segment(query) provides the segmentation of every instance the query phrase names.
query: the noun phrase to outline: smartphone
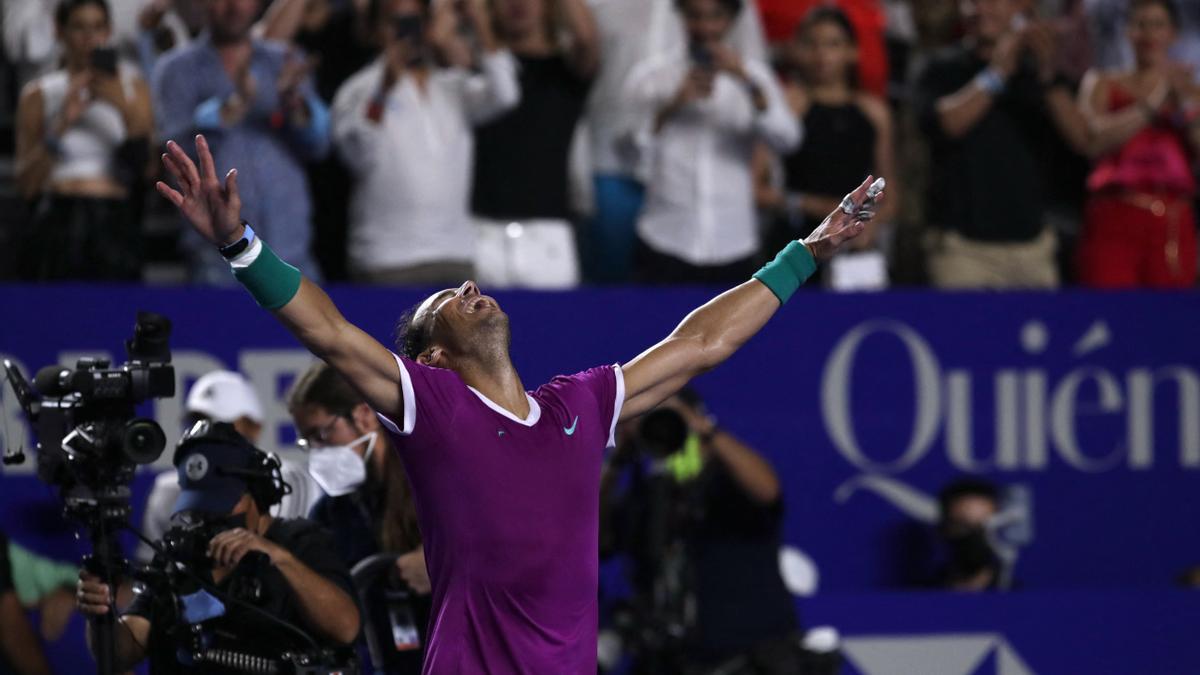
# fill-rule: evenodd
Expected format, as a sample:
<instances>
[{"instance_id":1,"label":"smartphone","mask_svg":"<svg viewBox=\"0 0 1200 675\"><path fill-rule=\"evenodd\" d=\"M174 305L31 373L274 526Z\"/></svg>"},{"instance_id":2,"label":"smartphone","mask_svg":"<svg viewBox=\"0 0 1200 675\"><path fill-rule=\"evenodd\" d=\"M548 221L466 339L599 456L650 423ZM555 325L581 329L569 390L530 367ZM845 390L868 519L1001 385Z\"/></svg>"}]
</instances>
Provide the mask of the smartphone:
<instances>
[{"instance_id":1,"label":"smartphone","mask_svg":"<svg viewBox=\"0 0 1200 675\"><path fill-rule=\"evenodd\" d=\"M118 60L115 48L109 47L100 47L92 50L90 60L91 67L98 71L114 76L117 74L117 64Z\"/></svg>"},{"instance_id":2,"label":"smartphone","mask_svg":"<svg viewBox=\"0 0 1200 675\"><path fill-rule=\"evenodd\" d=\"M714 69L714 60L712 51L703 44L693 42L689 46L689 54L694 65L698 68L709 70Z\"/></svg>"}]
</instances>

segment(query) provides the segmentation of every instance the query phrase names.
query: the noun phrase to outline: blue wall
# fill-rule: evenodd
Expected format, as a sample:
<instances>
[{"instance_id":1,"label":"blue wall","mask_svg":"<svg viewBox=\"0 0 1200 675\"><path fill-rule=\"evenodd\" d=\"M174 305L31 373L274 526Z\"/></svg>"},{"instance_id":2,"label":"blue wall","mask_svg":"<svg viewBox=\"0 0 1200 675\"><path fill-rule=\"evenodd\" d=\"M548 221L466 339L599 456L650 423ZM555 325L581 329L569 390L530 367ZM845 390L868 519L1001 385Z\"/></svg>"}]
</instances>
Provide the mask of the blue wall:
<instances>
[{"instance_id":1,"label":"blue wall","mask_svg":"<svg viewBox=\"0 0 1200 675\"><path fill-rule=\"evenodd\" d=\"M1200 296L1193 294L945 294L899 292L873 295L799 294L739 355L696 383L723 425L763 451L778 469L787 494L786 540L808 558L818 571L818 595L804 611L810 623L821 623L821 611L846 625L876 600L860 599L834 610L831 599L908 586L929 568L915 552L929 546L929 499L945 481L966 471L1028 489L1033 540L1021 549L1016 571L1025 593L1140 590L1165 592L1182 568L1200 563L1196 480L1200 471ZM270 446L284 447L293 440L281 402L288 383L309 361L290 336L239 290L157 290L134 288L0 286L0 311L8 323L0 332L0 353L22 363L27 373L79 352L107 351L119 360L137 308L164 312L176 322L173 343L182 386L213 366L239 367L252 378L268 406ZM500 293L496 297L512 318L514 359L530 389L556 373L629 359L667 333L686 312L711 296L709 289L613 289L554 294ZM0 525L15 539L63 557L72 554L70 543L46 534L58 531L52 496L29 475L10 472L4 480ZM350 320L389 344L394 322L422 293L345 287L331 293ZM5 441L18 442L28 432L4 390ZM153 406L170 437L178 426L179 398ZM1000 615L1002 624L1022 624L1040 612L1033 601ZM930 627L955 628L957 614L931 612ZM1147 611L1151 604L1122 599L1123 612ZM1060 594L1051 600L1065 612L1075 596ZM889 595L875 615L905 603Z\"/></svg>"}]
</instances>

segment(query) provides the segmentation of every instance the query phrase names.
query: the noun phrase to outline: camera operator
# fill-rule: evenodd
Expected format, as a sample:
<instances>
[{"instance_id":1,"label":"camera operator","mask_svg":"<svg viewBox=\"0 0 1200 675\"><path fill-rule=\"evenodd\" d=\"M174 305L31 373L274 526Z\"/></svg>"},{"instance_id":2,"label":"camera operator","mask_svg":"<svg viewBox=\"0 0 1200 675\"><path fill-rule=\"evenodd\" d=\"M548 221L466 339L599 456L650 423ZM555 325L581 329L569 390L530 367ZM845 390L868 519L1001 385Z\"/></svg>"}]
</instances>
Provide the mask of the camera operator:
<instances>
[{"instance_id":1,"label":"camera operator","mask_svg":"<svg viewBox=\"0 0 1200 675\"><path fill-rule=\"evenodd\" d=\"M641 516L616 520L647 530L642 535L632 534L629 540L644 547L634 552L635 568L645 575L647 559L661 558L660 548L683 551L682 575L689 599L678 606L695 608L682 614L687 636L675 658L650 655L655 665L638 664L642 672L777 674L803 673L793 601L779 574L778 554L783 508L780 483L770 464L760 454L717 425L696 393L686 388L643 419L633 443L659 467L644 484L629 491L645 503L618 505L602 501L602 511L630 507ZM680 532L680 546L675 546L664 532ZM660 568L656 591L662 591L662 573L670 574L670 566ZM654 475L675 485L666 491ZM671 505L654 504L666 496ZM644 575L641 585L638 592L645 594Z\"/></svg>"},{"instance_id":2,"label":"camera operator","mask_svg":"<svg viewBox=\"0 0 1200 675\"><path fill-rule=\"evenodd\" d=\"M974 478L963 478L947 484L939 493L940 517L938 532L946 550L946 562L937 579L937 586L944 589L965 592L980 592L1006 590L1001 584L1001 559L987 537L988 522L1000 512L1001 492L997 486L986 480Z\"/></svg>"},{"instance_id":3,"label":"camera operator","mask_svg":"<svg viewBox=\"0 0 1200 675\"><path fill-rule=\"evenodd\" d=\"M303 447L309 451L309 473L327 493L313 508L309 517L333 533L338 553L350 567L379 552L399 553L396 564L379 593L373 588L360 588L369 598L364 607L369 619L365 628L374 631L379 645L395 645L395 649L383 648L382 662L372 665L392 675L419 674L422 667L422 640L429 620L431 587L411 491L405 471L376 414L351 384L326 363L318 361L296 381L286 401Z\"/></svg>"},{"instance_id":4,"label":"camera operator","mask_svg":"<svg viewBox=\"0 0 1200 675\"><path fill-rule=\"evenodd\" d=\"M273 519L268 510L288 489L280 477L277 461L253 447L227 423L198 422L180 441L174 457L182 490L174 510L180 522L199 523L220 533L193 547L196 560L184 554L185 545L170 553L165 546L159 556L176 556L161 565L170 573L183 561L203 580L206 591L218 590L220 604L203 619L189 621L177 615L178 602L189 612L187 597L171 598L181 589L147 585L117 622L114 651L117 670L128 669L148 656L152 673L228 672L203 659L197 659L192 644L195 624L207 633L205 647L270 658L296 651L297 642L278 628L283 621L308 633L321 648L338 650L350 644L358 634L360 620L347 569L335 553L330 536L316 524L303 519ZM78 608L91 619L111 612L112 600L108 587L87 571L81 571L77 597ZM88 623L88 643L94 652L94 624ZM179 655L192 656L185 664Z\"/></svg>"},{"instance_id":5,"label":"camera operator","mask_svg":"<svg viewBox=\"0 0 1200 675\"><path fill-rule=\"evenodd\" d=\"M189 391L185 404L185 429L200 421L227 422L251 444L257 444L263 429L264 414L262 405L250 382L240 373L223 370L213 370L198 378ZM141 531L147 539L158 540L170 526L172 507L179 495L180 487L177 473L174 469L159 473L147 498ZM305 517L321 494L306 473L304 468L286 460L281 460L282 479L292 488L271 511L271 515L283 518ZM153 549L143 541L138 547L134 558L148 563L153 558Z\"/></svg>"}]
</instances>

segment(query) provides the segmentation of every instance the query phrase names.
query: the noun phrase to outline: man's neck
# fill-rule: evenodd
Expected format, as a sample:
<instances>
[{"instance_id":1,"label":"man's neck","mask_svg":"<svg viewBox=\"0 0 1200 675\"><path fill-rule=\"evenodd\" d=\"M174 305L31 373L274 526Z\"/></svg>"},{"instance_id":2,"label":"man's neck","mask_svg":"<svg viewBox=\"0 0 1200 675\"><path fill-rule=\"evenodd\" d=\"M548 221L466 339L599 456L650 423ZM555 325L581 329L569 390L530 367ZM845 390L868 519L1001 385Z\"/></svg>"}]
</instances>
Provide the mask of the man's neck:
<instances>
[{"instance_id":1,"label":"man's neck","mask_svg":"<svg viewBox=\"0 0 1200 675\"><path fill-rule=\"evenodd\" d=\"M213 44L224 64L237 63L241 63L252 47L252 42L248 36L238 40L222 41L213 40Z\"/></svg>"},{"instance_id":2,"label":"man's neck","mask_svg":"<svg viewBox=\"0 0 1200 675\"><path fill-rule=\"evenodd\" d=\"M465 361L454 369L465 383L478 391L490 400L519 418L525 419L531 411L522 382L507 353Z\"/></svg>"}]
</instances>

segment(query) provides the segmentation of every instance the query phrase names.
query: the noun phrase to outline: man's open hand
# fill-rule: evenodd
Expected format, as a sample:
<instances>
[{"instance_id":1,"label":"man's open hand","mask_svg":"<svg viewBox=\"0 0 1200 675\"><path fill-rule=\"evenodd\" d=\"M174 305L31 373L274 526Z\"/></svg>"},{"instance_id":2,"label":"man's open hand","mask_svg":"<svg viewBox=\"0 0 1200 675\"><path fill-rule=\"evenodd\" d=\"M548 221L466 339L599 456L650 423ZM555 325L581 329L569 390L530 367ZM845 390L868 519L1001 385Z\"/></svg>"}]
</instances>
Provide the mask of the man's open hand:
<instances>
[{"instance_id":1,"label":"man's open hand","mask_svg":"<svg viewBox=\"0 0 1200 675\"><path fill-rule=\"evenodd\" d=\"M876 207L883 197L882 190L875 196L872 204L864 208L867 198L867 190L874 181L874 176L868 176L860 186L846 196L842 203L848 207L850 212L840 206L833 211L803 242L818 261L825 261L832 257L842 244L860 235L866 228L867 223L873 218Z\"/></svg>"},{"instance_id":2,"label":"man's open hand","mask_svg":"<svg viewBox=\"0 0 1200 675\"><path fill-rule=\"evenodd\" d=\"M160 180L156 185L158 192L172 202L188 220L194 229L212 244L222 246L236 242L242 236L243 228L240 215L241 202L237 186L237 169L232 169L225 175L224 186L217 180L215 167L211 152L203 135L198 135L195 139L200 169L176 142L167 141L167 153L162 154L162 161L179 187L177 191Z\"/></svg>"}]
</instances>

